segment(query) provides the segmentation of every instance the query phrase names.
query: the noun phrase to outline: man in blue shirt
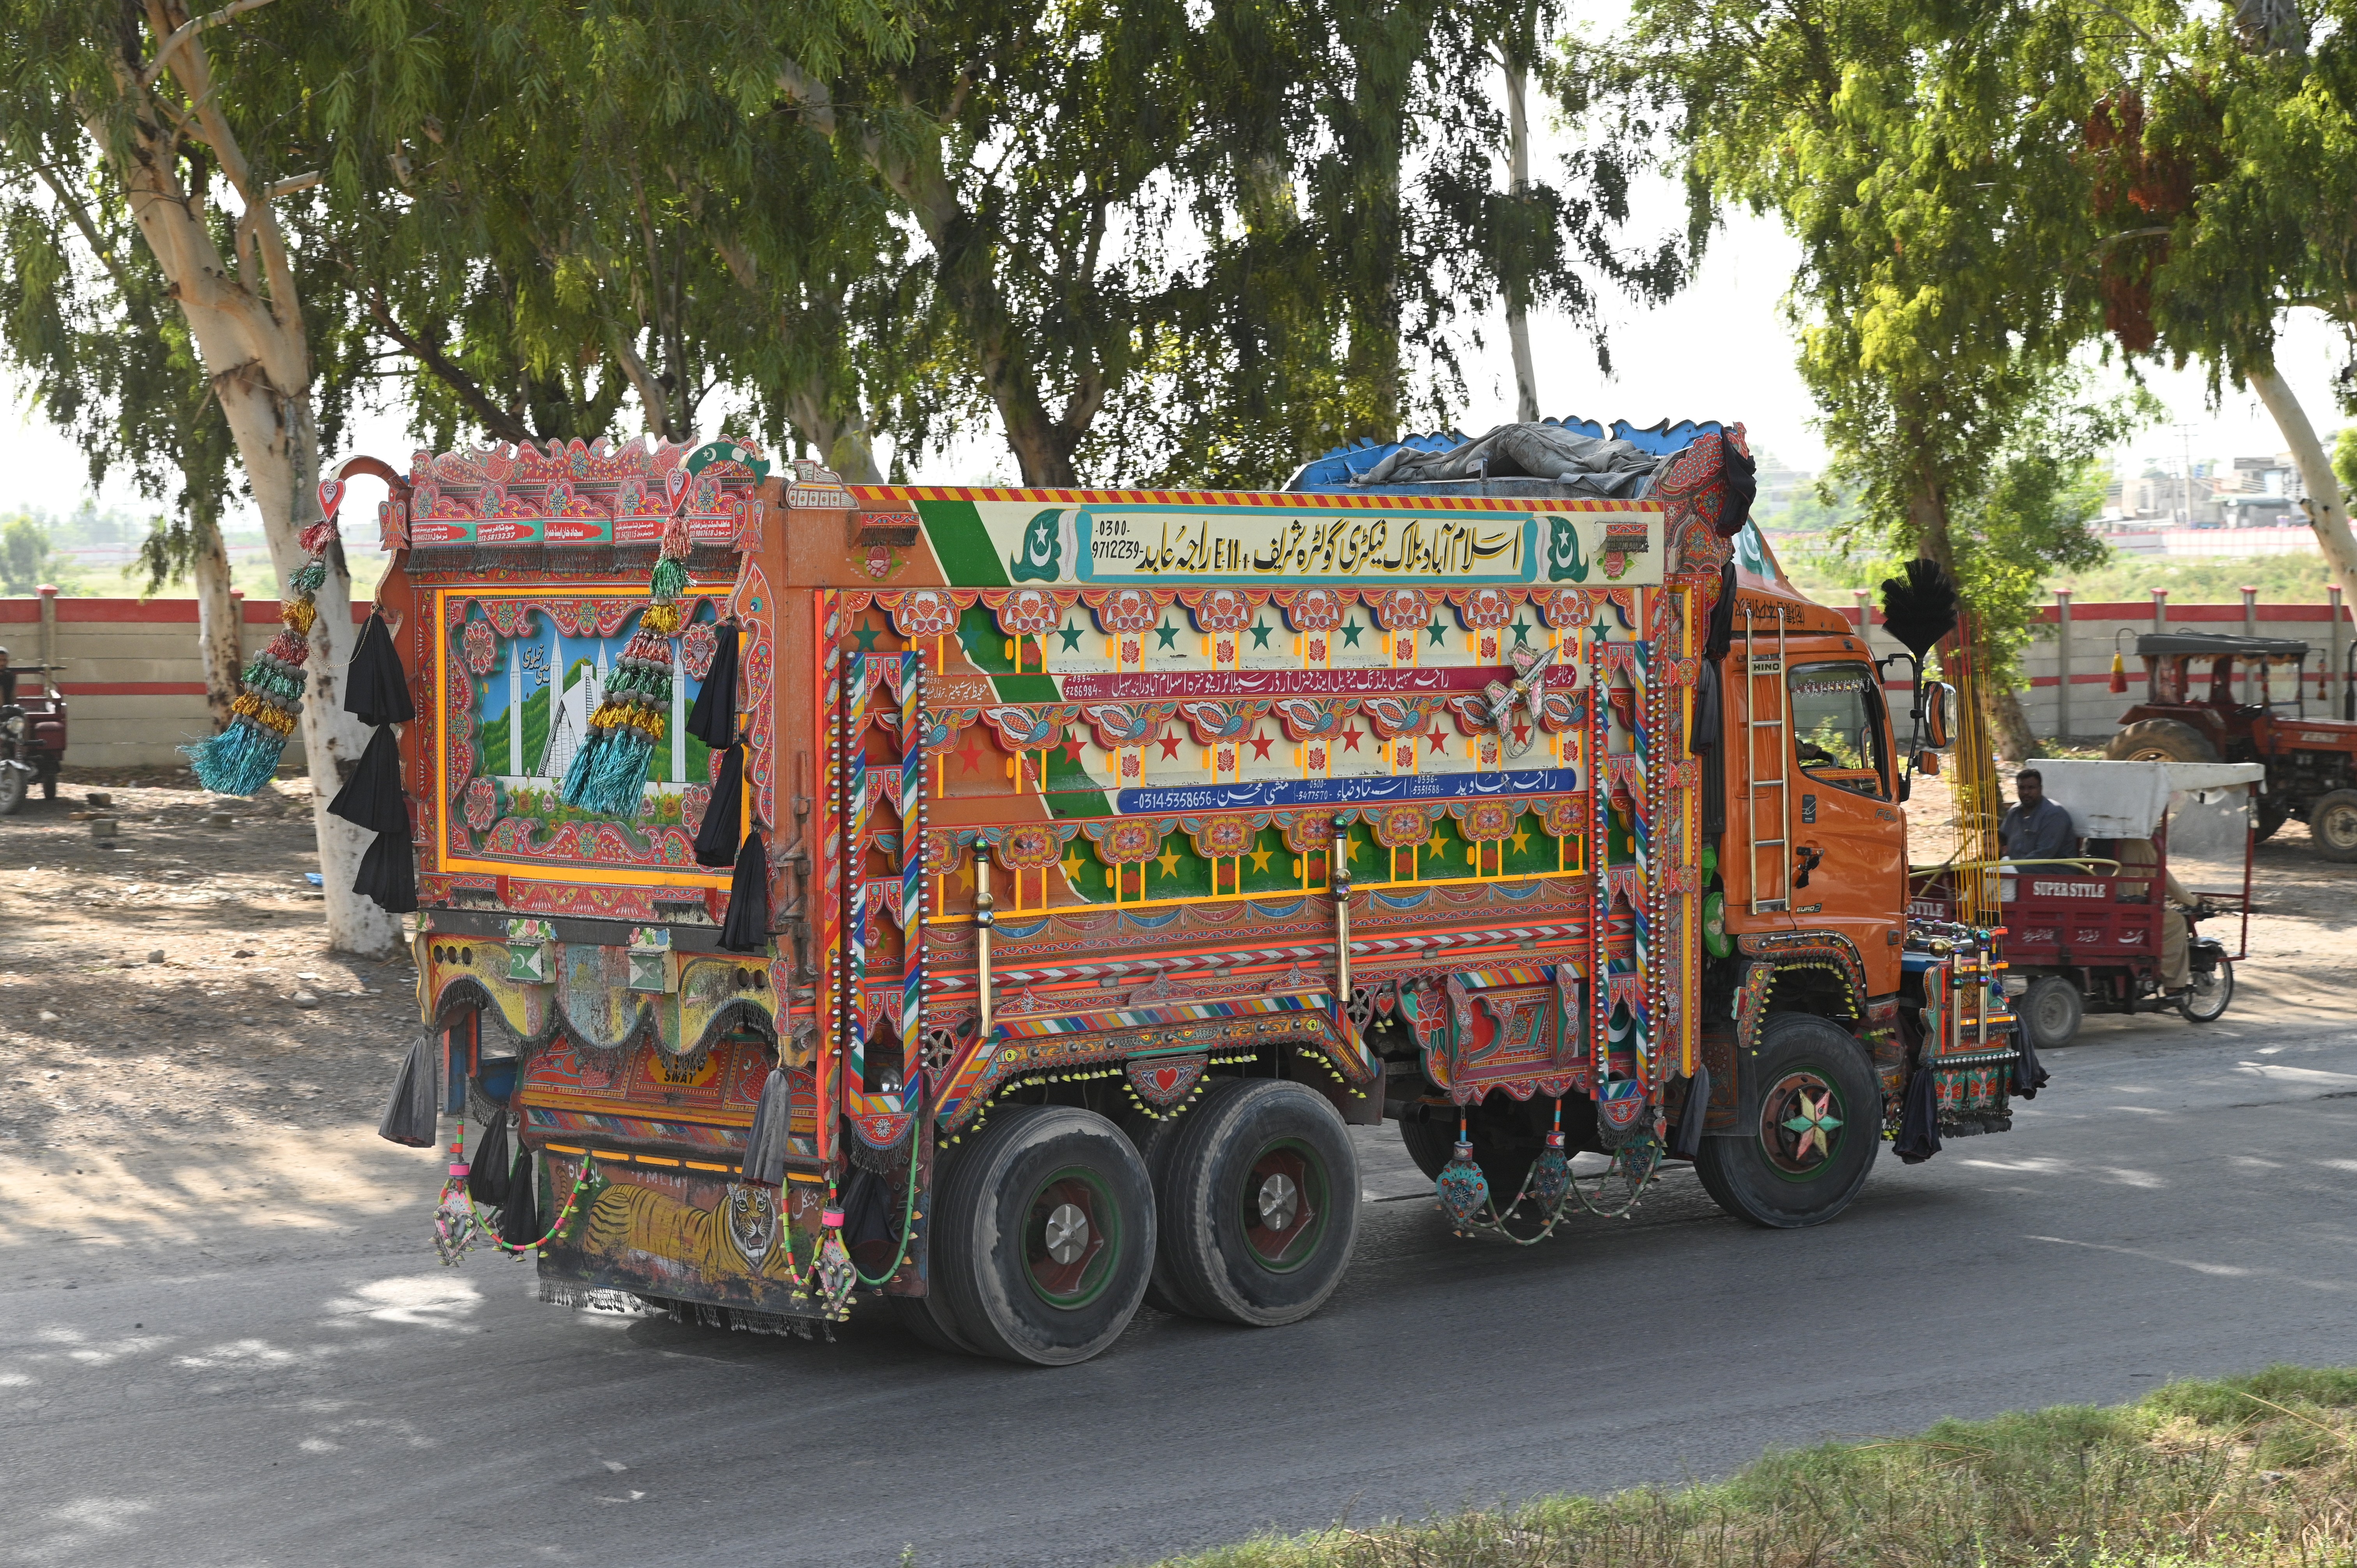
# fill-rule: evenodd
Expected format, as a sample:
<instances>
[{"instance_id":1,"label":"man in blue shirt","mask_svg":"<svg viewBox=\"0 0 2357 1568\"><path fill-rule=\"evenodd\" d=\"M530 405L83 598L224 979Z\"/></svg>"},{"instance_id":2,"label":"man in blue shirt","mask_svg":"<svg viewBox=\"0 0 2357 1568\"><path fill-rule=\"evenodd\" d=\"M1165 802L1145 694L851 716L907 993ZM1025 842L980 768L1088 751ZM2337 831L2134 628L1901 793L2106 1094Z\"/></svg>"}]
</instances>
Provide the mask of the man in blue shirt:
<instances>
[{"instance_id":1,"label":"man in blue shirt","mask_svg":"<svg viewBox=\"0 0 2357 1568\"><path fill-rule=\"evenodd\" d=\"M2002 854L2008 860L2044 860L2074 857L2079 854L2079 841L2073 832L2068 811L2043 796L2042 774L2035 768L2024 768L2016 779L2018 803L2005 813L1998 830Z\"/></svg>"}]
</instances>

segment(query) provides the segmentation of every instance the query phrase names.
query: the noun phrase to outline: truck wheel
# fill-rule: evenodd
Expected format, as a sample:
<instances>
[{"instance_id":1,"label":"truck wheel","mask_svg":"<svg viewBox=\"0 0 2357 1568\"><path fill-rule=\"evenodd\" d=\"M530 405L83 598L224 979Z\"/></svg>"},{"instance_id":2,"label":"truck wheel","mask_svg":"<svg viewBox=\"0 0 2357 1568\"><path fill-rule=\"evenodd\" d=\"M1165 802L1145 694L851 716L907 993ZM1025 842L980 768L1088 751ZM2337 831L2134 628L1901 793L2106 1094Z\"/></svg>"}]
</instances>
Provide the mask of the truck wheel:
<instances>
[{"instance_id":1,"label":"truck wheel","mask_svg":"<svg viewBox=\"0 0 2357 1568\"><path fill-rule=\"evenodd\" d=\"M22 769L13 766L0 765L0 815L15 815L27 799L28 774Z\"/></svg>"},{"instance_id":2,"label":"truck wheel","mask_svg":"<svg viewBox=\"0 0 2357 1568\"><path fill-rule=\"evenodd\" d=\"M1204 1085L1200 1098L1184 1108L1183 1113L1157 1122L1144 1120L1145 1126L1130 1123L1124 1129L1140 1152L1157 1206L1157 1236L1161 1230L1158 1215L1159 1196L1167 1189L1172 1153L1177 1144L1179 1124L1220 1087L1214 1082ZM1196 1316L1172 1275L1162 1248L1157 1246L1142 1302L1159 1312L1180 1316Z\"/></svg>"},{"instance_id":3,"label":"truck wheel","mask_svg":"<svg viewBox=\"0 0 2357 1568\"><path fill-rule=\"evenodd\" d=\"M2123 727L2111 737L2105 749L2108 760L2174 760L2193 763L2213 763L2221 760L2218 751L2206 736L2190 725L2175 719L2159 718L2138 721Z\"/></svg>"},{"instance_id":4,"label":"truck wheel","mask_svg":"<svg viewBox=\"0 0 2357 1568\"><path fill-rule=\"evenodd\" d=\"M2077 986L2061 978L2049 975L2033 979L2017 1006L2017 1014L2034 1047L2040 1051L2070 1044L2083 1020L2084 999Z\"/></svg>"},{"instance_id":5,"label":"truck wheel","mask_svg":"<svg viewBox=\"0 0 2357 1568\"><path fill-rule=\"evenodd\" d=\"M2318 856L2335 863L2357 862L2357 789L2335 789L2319 797L2309 808L2308 822L2311 838Z\"/></svg>"},{"instance_id":6,"label":"truck wheel","mask_svg":"<svg viewBox=\"0 0 2357 1568\"><path fill-rule=\"evenodd\" d=\"M1150 1181L1133 1144L1107 1119L1071 1107L1001 1106L951 1169L942 1190L936 1230L934 1286L946 1289L951 1315L961 1335L984 1354L1043 1366L1069 1365L1092 1358L1118 1337L1139 1305L1155 1252L1155 1212Z\"/></svg>"},{"instance_id":7,"label":"truck wheel","mask_svg":"<svg viewBox=\"0 0 2357 1568\"><path fill-rule=\"evenodd\" d=\"M1813 1015L1778 1012L1763 1021L1757 1051L1744 1067L1743 1108L1738 1128L1729 1134L1706 1136L1695 1167L1708 1195L1728 1214L1765 1228L1797 1228L1821 1224L1837 1217L1855 1198L1873 1164L1880 1141L1882 1101L1877 1079L1864 1051L1846 1031Z\"/></svg>"},{"instance_id":8,"label":"truck wheel","mask_svg":"<svg viewBox=\"0 0 2357 1568\"><path fill-rule=\"evenodd\" d=\"M1272 1326L1298 1320L1316 1311L1337 1287L1351 1260L1359 1215L1359 1182L1354 1151L1342 1118L1324 1097L1303 1085L1273 1079L1236 1079L1208 1094L1179 1127L1166 1186L1158 1196L1163 1268L1196 1316L1253 1326Z\"/></svg>"},{"instance_id":9,"label":"truck wheel","mask_svg":"<svg viewBox=\"0 0 2357 1568\"><path fill-rule=\"evenodd\" d=\"M2190 1023L2213 1023L2227 1011L2233 994L2235 982L2232 961L2221 955L2209 971L2196 971L2191 973L2188 989L2179 1004L2180 1013Z\"/></svg>"}]
</instances>

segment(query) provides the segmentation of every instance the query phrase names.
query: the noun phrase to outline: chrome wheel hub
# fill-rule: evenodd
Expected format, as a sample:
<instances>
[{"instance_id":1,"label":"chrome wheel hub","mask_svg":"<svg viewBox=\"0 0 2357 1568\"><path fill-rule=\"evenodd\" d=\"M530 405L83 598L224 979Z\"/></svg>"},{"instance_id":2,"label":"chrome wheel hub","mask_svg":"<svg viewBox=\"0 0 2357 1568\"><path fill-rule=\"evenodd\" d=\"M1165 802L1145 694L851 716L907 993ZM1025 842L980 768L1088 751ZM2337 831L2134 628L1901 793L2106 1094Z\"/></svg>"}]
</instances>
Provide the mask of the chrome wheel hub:
<instances>
[{"instance_id":1,"label":"chrome wheel hub","mask_svg":"<svg viewBox=\"0 0 2357 1568\"><path fill-rule=\"evenodd\" d=\"M1271 1230L1281 1231L1289 1229L1298 1216L1301 1197L1299 1187L1291 1176L1281 1172L1269 1175L1262 1183L1256 1197L1257 1208L1263 1224Z\"/></svg>"},{"instance_id":2,"label":"chrome wheel hub","mask_svg":"<svg viewBox=\"0 0 2357 1568\"><path fill-rule=\"evenodd\" d=\"M1067 1202L1057 1205L1045 1219L1044 1247L1049 1258L1059 1265L1070 1265L1081 1258L1088 1247L1090 1228L1087 1216L1077 1205Z\"/></svg>"}]
</instances>

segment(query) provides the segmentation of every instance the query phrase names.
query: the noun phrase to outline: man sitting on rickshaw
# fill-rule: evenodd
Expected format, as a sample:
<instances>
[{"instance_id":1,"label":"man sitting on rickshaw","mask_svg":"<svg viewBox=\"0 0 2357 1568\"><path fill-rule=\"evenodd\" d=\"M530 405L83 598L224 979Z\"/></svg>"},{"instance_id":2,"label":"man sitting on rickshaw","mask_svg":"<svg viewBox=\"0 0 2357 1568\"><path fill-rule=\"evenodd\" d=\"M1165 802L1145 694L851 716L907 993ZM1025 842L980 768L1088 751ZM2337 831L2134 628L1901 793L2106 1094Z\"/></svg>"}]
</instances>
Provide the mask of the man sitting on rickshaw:
<instances>
[{"instance_id":1,"label":"man sitting on rickshaw","mask_svg":"<svg viewBox=\"0 0 2357 1568\"><path fill-rule=\"evenodd\" d=\"M2070 859L2079 854L2079 843L2068 810L2043 795L2043 774L2036 768L2023 768L2016 778L2018 803L2005 813L1998 829L2000 850L2006 859L2015 861L2055 861ZM2057 873L2070 868L2053 867Z\"/></svg>"},{"instance_id":2,"label":"man sitting on rickshaw","mask_svg":"<svg viewBox=\"0 0 2357 1568\"><path fill-rule=\"evenodd\" d=\"M2172 872L2162 871L2162 894L2168 907L2161 923L2160 987L2166 998L2173 1000L2182 997L2190 984L2188 923L2179 911L2196 909L2200 901L2178 882ZM2120 865L2117 896L2119 902L2134 904L2150 903L2152 897L2151 869L2158 864L2158 854L2151 839L2120 839L2111 841L2111 855Z\"/></svg>"}]
</instances>

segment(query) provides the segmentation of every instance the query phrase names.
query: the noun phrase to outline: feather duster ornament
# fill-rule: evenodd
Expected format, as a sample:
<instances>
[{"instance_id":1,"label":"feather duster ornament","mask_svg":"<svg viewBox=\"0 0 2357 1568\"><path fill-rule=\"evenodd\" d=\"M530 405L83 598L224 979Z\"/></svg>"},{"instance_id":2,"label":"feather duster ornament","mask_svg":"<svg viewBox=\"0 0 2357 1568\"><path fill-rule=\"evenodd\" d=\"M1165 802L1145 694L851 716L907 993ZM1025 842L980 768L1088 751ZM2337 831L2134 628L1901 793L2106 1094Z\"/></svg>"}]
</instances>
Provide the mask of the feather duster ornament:
<instances>
[{"instance_id":1,"label":"feather duster ornament","mask_svg":"<svg viewBox=\"0 0 2357 1568\"><path fill-rule=\"evenodd\" d=\"M1957 627L1961 600L1954 578L1937 562L1918 557L1906 563L1904 576L1886 579L1881 585L1886 631L1910 652L1919 666L1932 649Z\"/></svg>"}]
</instances>

